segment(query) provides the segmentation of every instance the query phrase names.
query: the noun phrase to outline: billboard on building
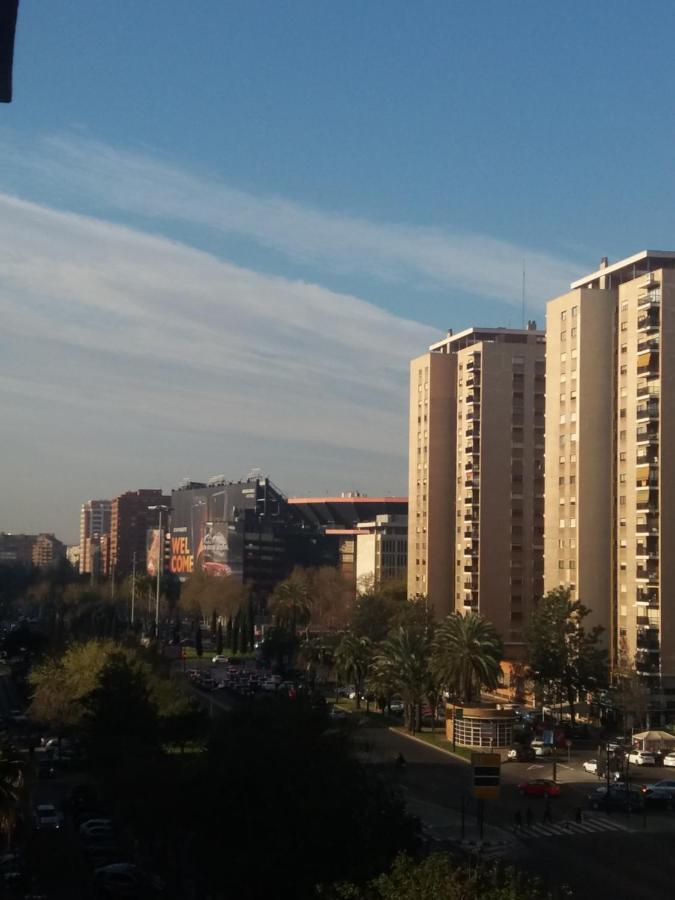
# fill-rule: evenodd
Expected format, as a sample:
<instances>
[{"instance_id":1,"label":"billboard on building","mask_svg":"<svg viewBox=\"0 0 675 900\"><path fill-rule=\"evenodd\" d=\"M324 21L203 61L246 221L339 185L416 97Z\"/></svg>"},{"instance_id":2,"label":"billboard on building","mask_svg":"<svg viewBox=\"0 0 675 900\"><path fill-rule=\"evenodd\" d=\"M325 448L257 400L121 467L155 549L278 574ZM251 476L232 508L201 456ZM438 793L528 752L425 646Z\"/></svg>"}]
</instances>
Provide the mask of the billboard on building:
<instances>
[{"instance_id":1,"label":"billboard on building","mask_svg":"<svg viewBox=\"0 0 675 900\"><path fill-rule=\"evenodd\" d=\"M170 571L183 578L195 571L218 577L232 577L238 580L243 580L244 510L254 508L256 501L256 488L255 481L241 484L223 484L176 491L172 494L172 523Z\"/></svg>"},{"instance_id":2,"label":"billboard on building","mask_svg":"<svg viewBox=\"0 0 675 900\"><path fill-rule=\"evenodd\" d=\"M156 578L160 563L160 529L148 529L146 535L146 570L148 575Z\"/></svg>"}]
</instances>

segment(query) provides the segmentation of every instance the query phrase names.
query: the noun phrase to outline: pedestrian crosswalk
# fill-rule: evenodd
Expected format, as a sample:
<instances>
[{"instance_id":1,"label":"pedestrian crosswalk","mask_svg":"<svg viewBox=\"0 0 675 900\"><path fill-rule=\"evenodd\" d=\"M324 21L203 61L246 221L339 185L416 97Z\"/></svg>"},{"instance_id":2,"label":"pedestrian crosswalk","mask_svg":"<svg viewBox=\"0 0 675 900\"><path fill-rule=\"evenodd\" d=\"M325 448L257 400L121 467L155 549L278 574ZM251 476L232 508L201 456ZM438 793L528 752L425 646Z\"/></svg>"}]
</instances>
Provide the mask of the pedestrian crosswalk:
<instances>
[{"instance_id":1,"label":"pedestrian crosswalk","mask_svg":"<svg viewBox=\"0 0 675 900\"><path fill-rule=\"evenodd\" d=\"M618 822L602 816L595 816L585 815L582 822L569 820L547 823L533 823L529 825L516 826L511 829L513 834L522 839L554 837L576 835L585 835L603 832L618 832L631 833L632 829Z\"/></svg>"}]
</instances>

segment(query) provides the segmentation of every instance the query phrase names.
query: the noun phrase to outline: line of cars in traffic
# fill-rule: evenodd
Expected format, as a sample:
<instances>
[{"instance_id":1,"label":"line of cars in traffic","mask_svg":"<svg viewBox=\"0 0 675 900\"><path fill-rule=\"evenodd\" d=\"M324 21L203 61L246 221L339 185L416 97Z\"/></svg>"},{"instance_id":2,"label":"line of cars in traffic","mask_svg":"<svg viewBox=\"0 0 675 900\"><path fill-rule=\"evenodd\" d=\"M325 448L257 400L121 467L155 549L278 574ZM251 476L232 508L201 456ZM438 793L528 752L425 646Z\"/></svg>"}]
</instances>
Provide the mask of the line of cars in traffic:
<instances>
[{"instance_id":1,"label":"line of cars in traffic","mask_svg":"<svg viewBox=\"0 0 675 900\"><path fill-rule=\"evenodd\" d=\"M212 660L212 666L211 670L199 669L191 669L187 671L187 676L192 684L202 690L208 692L226 689L243 696L251 696L260 692L271 693L279 692L292 693L301 687L295 681L285 680L279 675L272 673L270 669L257 665L234 664L228 657L214 656Z\"/></svg>"}]
</instances>

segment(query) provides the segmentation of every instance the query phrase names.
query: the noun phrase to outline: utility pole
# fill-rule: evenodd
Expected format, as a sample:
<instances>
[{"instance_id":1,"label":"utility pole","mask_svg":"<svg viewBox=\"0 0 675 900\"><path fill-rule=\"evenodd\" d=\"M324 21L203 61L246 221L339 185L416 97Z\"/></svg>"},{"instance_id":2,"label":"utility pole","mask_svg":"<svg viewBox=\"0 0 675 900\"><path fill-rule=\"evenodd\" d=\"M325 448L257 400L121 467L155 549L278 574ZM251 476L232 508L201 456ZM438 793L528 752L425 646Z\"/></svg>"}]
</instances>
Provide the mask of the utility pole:
<instances>
[{"instance_id":1,"label":"utility pole","mask_svg":"<svg viewBox=\"0 0 675 900\"><path fill-rule=\"evenodd\" d=\"M135 606L135 594L136 572L136 552L133 553L132 570L131 602L131 612L130 619L132 628L134 624Z\"/></svg>"}]
</instances>

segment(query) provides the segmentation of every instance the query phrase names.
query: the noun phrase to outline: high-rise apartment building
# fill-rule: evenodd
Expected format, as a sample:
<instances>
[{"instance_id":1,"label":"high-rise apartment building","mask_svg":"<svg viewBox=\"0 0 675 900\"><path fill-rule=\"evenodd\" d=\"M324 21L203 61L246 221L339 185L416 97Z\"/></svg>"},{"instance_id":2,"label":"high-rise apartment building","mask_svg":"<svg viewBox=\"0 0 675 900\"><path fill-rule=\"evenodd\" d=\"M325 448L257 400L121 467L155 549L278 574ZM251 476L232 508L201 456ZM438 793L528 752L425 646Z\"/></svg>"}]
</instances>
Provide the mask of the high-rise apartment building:
<instances>
[{"instance_id":1,"label":"high-rise apartment building","mask_svg":"<svg viewBox=\"0 0 675 900\"><path fill-rule=\"evenodd\" d=\"M570 292L550 302L547 308L546 497L545 588L565 585L592 611L591 622L605 626L612 665L615 671L635 667L653 691L651 725L675 713L675 548L675 473L670 463L675 457L675 252L645 251L611 265L604 259L599 270L572 283Z\"/></svg>"},{"instance_id":2,"label":"high-rise apartment building","mask_svg":"<svg viewBox=\"0 0 675 900\"><path fill-rule=\"evenodd\" d=\"M111 500L91 500L82 504L80 520L80 572L92 574L94 567L94 558L97 554L98 536L110 533L111 509Z\"/></svg>"},{"instance_id":3,"label":"high-rise apartment building","mask_svg":"<svg viewBox=\"0 0 675 900\"><path fill-rule=\"evenodd\" d=\"M159 527L159 511L149 510L150 506L171 506L171 496L163 495L161 489L140 489L142 490L126 492L112 500L111 508L110 542L107 566L108 570L114 569L116 578L132 573L135 557L138 570L144 572L146 568L147 533L151 529ZM168 517L166 512L163 517L164 528L168 528Z\"/></svg>"},{"instance_id":4,"label":"high-rise apartment building","mask_svg":"<svg viewBox=\"0 0 675 900\"><path fill-rule=\"evenodd\" d=\"M493 622L504 640L507 659L521 656L524 624L543 587L543 484L545 376L545 335L532 322L526 330L473 328L447 337L411 363L410 404L408 576L408 595L428 595L437 615L476 610Z\"/></svg>"}]
</instances>

